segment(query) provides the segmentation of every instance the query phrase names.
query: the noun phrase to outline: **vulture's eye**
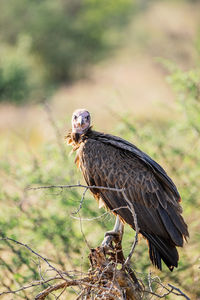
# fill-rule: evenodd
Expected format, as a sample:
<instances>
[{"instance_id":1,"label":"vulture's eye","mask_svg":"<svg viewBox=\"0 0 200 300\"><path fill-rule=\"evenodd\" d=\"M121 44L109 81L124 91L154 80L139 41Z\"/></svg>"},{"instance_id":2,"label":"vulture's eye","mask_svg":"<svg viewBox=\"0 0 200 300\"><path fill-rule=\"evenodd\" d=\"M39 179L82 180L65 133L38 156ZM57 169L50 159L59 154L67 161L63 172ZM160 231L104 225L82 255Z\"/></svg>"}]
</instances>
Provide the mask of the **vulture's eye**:
<instances>
[{"instance_id":1,"label":"vulture's eye","mask_svg":"<svg viewBox=\"0 0 200 300\"><path fill-rule=\"evenodd\" d=\"M74 117L75 121L77 118L76 114Z\"/></svg>"},{"instance_id":2,"label":"vulture's eye","mask_svg":"<svg viewBox=\"0 0 200 300\"><path fill-rule=\"evenodd\" d=\"M89 120L89 115L85 118L88 120Z\"/></svg>"}]
</instances>

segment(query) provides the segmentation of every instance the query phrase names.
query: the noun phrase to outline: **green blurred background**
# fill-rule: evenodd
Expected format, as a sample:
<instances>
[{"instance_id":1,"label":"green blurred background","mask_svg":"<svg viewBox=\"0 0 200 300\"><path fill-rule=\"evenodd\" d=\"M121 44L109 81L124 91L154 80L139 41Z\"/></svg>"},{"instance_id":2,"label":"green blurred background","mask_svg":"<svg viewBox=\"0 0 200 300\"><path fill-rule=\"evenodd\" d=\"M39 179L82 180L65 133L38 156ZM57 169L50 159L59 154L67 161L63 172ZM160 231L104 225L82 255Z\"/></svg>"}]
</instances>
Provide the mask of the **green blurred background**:
<instances>
[{"instance_id":1,"label":"green blurred background","mask_svg":"<svg viewBox=\"0 0 200 300\"><path fill-rule=\"evenodd\" d=\"M200 299L200 201L199 194L200 158L200 1L167 1L99 0L17 0L1 0L0 5L0 181L0 236L8 236L27 244L40 254L47 257L59 268L79 272L87 271L89 250L82 235L83 231L91 247L99 245L106 230L111 229L114 223L114 218L98 207L96 201L87 193L80 213L82 220L82 229L80 224L79 215L72 214L79 206L83 190L77 189L66 190L30 191L25 190L25 186L84 183L81 175L74 164L74 155L69 155L71 149L65 145L64 136L70 127L71 114L75 108L87 108L91 113L94 126L97 130L111 133L127 139L149 154L164 167L177 185L183 200L184 217L189 225L190 239L180 252L179 268L171 273L164 267L162 273L154 269L149 260L146 242L141 240L134 253L132 263L139 276L146 282L149 270L159 277L166 283L174 284L195 300ZM40 269L45 278L51 275L32 253L10 242L0 241L0 293L9 289L13 290L34 280L40 279ZM46 285L19 293L19 296L7 295L1 299L32 299ZM123 247L128 255L134 236L133 231L126 226ZM75 299L76 295L74 291L69 289L59 299ZM173 295L166 299L181 299ZM53 295L47 299L54 299Z\"/></svg>"}]
</instances>

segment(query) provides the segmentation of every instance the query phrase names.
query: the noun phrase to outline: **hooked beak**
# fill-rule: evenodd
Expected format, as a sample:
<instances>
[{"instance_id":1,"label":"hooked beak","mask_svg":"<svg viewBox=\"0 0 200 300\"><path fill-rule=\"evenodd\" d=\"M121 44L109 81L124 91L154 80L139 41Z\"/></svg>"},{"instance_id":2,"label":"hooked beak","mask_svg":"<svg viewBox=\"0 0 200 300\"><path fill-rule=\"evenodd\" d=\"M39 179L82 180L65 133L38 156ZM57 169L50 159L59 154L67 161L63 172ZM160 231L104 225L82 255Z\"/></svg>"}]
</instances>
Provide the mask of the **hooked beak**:
<instances>
[{"instance_id":1,"label":"hooked beak","mask_svg":"<svg viewBox=\"0 0 200 300\"><path fill-rule=\"evenodd\" d=\"M82 116L79 116L77 120L77 124L81 126L83 125L83 120Z\"/></svg>"}]
</instances>

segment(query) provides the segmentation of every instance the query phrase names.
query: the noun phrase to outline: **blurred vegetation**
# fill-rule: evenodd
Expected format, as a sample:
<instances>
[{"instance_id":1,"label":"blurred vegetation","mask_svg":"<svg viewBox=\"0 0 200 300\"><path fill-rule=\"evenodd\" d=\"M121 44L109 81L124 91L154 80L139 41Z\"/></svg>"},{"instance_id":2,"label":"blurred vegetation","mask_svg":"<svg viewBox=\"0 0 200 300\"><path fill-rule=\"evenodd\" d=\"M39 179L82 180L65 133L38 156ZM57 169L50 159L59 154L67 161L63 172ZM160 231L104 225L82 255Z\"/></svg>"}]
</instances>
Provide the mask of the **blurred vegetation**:
<instances>
[{"instance_id":1,"label":"blurred vegetation","mask_svg":"<svg viewBox=\"0 0 200 300\"><path fill-rule=\"evenodd\" d=\"M56 1L50 0L40 1L16 0L1 0L0 21L0 102L5 101L12 102L20 104L32 100L39 100L50 96L58 85L70 82L83 76L87 75L91 65L111 54L117 48L123 45L124 41L122 32L124 28L135 15L135 13L143 12L152 3L157 1L107 0L60 0ZM192 0L181 0L178 2L193 2ZM199 49L199 37L196 42ZM145 41L148 40L149 36L145 36Z\"/></svg>"},{"instance_id":2,"label":"blurred vegetation","mask_svg":"<svg viewBox=\"0 0 200 300\"><path fill-rule=\"evenodd\" d=\"M20 0L2 0L0 14L0 101L19 103L36 98L41 98L45 92L50 94L55 85L68 82L84 75L90 65L105 57L119 44L119 34L137 9L136 1L126 0L83 0L34 1ZM102 241L105 231L111 229L114 223L114 218L98 207L93 198L87 193L80 214L73 214L79 206L83 191L82 189L28 191L24 188L28 186L55 184L75 184L83 178L73 163L74 157L68 155L71 150L67 146L65 155L62 145L63 139L59 140L57 129L54 128L56 137L39 146L36 152L30 144L20 136L10 132L0 139L0 181L1 185L0 196L0 235L10 237L27 244L40 254L50 259L52 264L67 271L73 270L86 271L88 267L88 248L84 240L83 232L91 247L95 247ZM167 79L177 93L176 110L176 119L153 120L145 119L133 120L131 115L119 115L119 124L113 133L131 141L154 158L166 169L178 187L183 200L184 217L189 225L190 239L183 249L179 249L180 257L179 268L170 274L164 266L163 272L156 271L150 264L146 242L141 240L133 256L133 266L145 283L150 269L165 282L169 282L180 288L190 295L192 300L200 299L200 272L199 268L200 262L199 250L200 240L199 210L200 146L200 70L196 69L184 72L168 61L162 61L170 73ZM37 258L25 249L8 241L0 241L0 292L17 288L41 277L41 267ZM123 247L128 255L134 236L133 232L127 225L123 243ZM21 291L18 296L24 299L32 299L42 288L35 287L33 293L31 290ZM74 291L70 290L62 296L68 299L74 299ZM141 1L144 8L150 1ZM200 50L200 38L197 38L197 46ZM48 272L42 276L48 278ZM12 299L6 296L1 299ZM52 295L47 299L55 299ZM167 299L177 299L173 296Z\"/></svg>"},{"instance_id":3,"label":"blurred vegetation","mask_svg":"<svg viewBox=\"0 0 200 300\"><path fill-rule=\"evenodd\" d=\"M74 189L39 191L28 191L23 188L27 186L55 184L76 184L82 177L73 162L73 157L68 157L69 146L65 157L60 143L56 143L56 140L49 140L46 144L41 146L36 156L27 145L27 149L17 146L17 137L13 137L6 141L2 141L0 169L1 174L0 231L2 236L8 236L27 244L40 254L46 257L59 268L69 271L73 270L86 271L88 267L88 261L87 256L89 252L83 236L82 230L91 248L97 246L103 238L105 230L111 229L114 222L113 217L99 209L93 198L87 193L79 216L72 214L79 206L83 190L79 189ZM150 155L165 167L179 189L183 201L184 217L189 225L190 239L183 249L179 249L180 257L179 268L171 274L165 266L162 273L154 270L165 283L169 282L183 290L194 300L199 299L200 295L199 282L200 278L199 269L199 248L200 242L199 207L200 203L199 194L200 162L199 150L200 146L200 88L199 84L200 76L199 69L186 72L181 71L169 62L164 62L171 73L167 79L177 92L176 110L177 120L162 120L153 122L148 120L132 120L131 115L119 116L120 120L115 133L132 142ZM30 252L8 241L0 241L0 259L1 271L0 276L1 288L0 292L9 288L16 289L30 281L40 278L40 267L38 261ZM153 269L150 263L146 242L142 239L133 254L133 266L145 283L149 269ZM123 243L126 255L128 254L134 237L133 232L127 225ZM33 292L27 290L18 294L24 299L32 299L41 288L36 287ZM72 290L67 293L69 299L73 299L74 291ZM167 299L177 299L174 295ZM105 214L100 218L93 218ZM53 299L52 295L47 299ZM88 217L90 220L83 220ZM49 274L45 273L44 278Z\"/></svg>"},{"instance_id":4,"label":"blurred vegetation","mask_svg":"<svg viewBox=\"0 0 200 300\"><path fill-rule=\"evenodd\" d=\"M85 74L88 66L104 57L108 54L110 49L116 46L117 36L119 39L119 32L127 23L134 11L135 7L135 1L129 0L60 0L30 1L26 0L12 1L1 0L0 23L0 40L1 44L0 53L0 101L13 101L18 103L39 96L46 91L57 84L66 83ZM114 33L118 31L117 35Z\"/></svg>"}]
</instances>

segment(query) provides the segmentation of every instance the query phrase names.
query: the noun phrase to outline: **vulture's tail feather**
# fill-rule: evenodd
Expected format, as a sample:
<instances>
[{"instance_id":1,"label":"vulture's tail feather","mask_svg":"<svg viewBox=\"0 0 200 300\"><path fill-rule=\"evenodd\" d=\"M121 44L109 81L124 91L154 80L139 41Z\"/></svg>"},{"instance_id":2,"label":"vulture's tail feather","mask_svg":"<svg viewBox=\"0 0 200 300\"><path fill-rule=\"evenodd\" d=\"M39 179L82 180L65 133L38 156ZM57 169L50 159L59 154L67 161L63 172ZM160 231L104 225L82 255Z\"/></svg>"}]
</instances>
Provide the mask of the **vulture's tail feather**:
<instances>
[{"instance_id":1,"label":"vulture's tail feather","mask_svg":"<svg viewBox=\"0 0 200 300\"><path fill-rule=\"evenodd\" d=\"M166 264L170 271L173 271L174 267L178 267L178 260L179 258L177 250L175 246L169 244L168 242L157 236L143 232L140 232L144 235L143 236L147 238L149 246L149 256L154 266L155 266L159 269L162 270L162 265L161 260L163 260L165 264Z\"/></svg>"},{"instance_id":2,"label":"vulture's tail feather","mask_svg":"<svg viewBox=\"0 0 200 300\"><path fill-rule=\"evenodd\" d=\"M178 219L176 213L171 205L168 205L168 208L169 214L174 224L179 231L183 236L186 241L188 236L189 238L189 234L187 226L185 222L184 221L183 217L180 215L179 214Z\"/></svg>"},{"instance_id":3,"label":"vulture's tail feather","mask_svg":"<svg viewBox=\"0 0 200 300\"><path fill-rule=\"evenodd\" d=\"M167 231L175 245L183 247L183 236L182 232L184 232L184 227L179 226L179 224L181 221L181 216L176 216L173 220L169 215L166 210L165 210L160 207L158 210L163 223ZM174 224L175 220L176 222L175 224ZM178 226L175 225L176 223ZM176 221L177 219L178 221Z\"/></svg>"},{"instance_id":4,"label":"vulture's tail feather","mask_svg":"<svg viewBox=\"0 0 200 300\"><path fill-rule=\"evenodd\" d=\"M152 262L154 266L155 266L159 269L162 270L161 258L159 253L156 249L154 245L150 242L148 242L149 244L149 255Z\"/></svg>"}]
</instances>

